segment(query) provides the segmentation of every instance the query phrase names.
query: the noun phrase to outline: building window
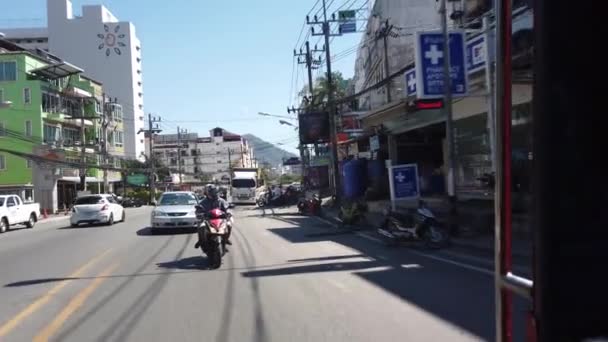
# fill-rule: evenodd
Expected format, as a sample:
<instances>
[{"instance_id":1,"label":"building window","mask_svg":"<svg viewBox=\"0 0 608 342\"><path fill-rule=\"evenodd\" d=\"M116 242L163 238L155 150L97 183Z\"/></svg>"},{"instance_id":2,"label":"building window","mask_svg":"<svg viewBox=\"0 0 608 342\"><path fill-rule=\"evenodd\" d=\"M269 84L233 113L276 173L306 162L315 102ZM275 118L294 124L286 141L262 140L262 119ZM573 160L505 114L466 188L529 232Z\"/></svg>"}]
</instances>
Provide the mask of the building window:
<instances>
[{"instance_id":1,"label":"building window","mask_svg":"<svg viewBox=\"0 0 608 342\"><path fill-rule=\"evenodd\" d=\"M141 62L141 58L138 57L136 58L137 62Z\"/></svg>"},{"instance_id":2,"label":"building window","mask_svg":"<svg viewBox=\"0 0 608 342\"><path fill-rule=\"evenodd\" d=\"M28 120L25 123L25 134L27 137L31 137L32 135L32 121Z\"/></svg>"},{"instance_id":3,"label":"building window","mask_svg":"<svg viewBox=\"0 0 608 342\"><path fill-rule=\"evenodd\" d=\"M9 61L5 62L0 62L0 81L16 81L17 75L17 69L16 62L14 61L7 62Z\"/></svg>"},{"instance_id":4,"label":"building window","mask_svg":"<svg viewBox=\"0 0 608 342\"><path fill-rule=\"evenodd\" d=\"M80 133L78 129L64 127L62 131L62 135L64 140L64 145L67 146L74 146L74 145L76 141L80 141ZM46 141L46 136L45 139Z\"/></svg>"},{"instance_id":5,"label":"building window","mask_svg":"<svg viewBox=\"0 0 608 342\"><path fill-rule=\"evenodd\" d=\"M6 169L6 165L5 156L0 154L0 170L4 170Z\"/></svg>"},{"instance_id":6,"label":"building window","mask_svg":"<svg viewBox=\"0 0 608 342\"><path fill-rule=\"evenodd\" d=\"M115 146L120 147L124 146L123 145L123 132L121 131L117 131L115 132L114 133L114 140Z\"/></svg>"},{"instance_id":7,"label":"building window","mask_svg":"<svg viewBox=\"0 0 608 342\"><path fill-rule=\"evenodd\" d=\"M47 143L52 143L59 140L61 137L61 131L58 127L45 124L43 128L43 134L44 142Z\"/></svg>"},{"instance_id":8,"label":"building window","mask_svg":"<svg viewBox=\"0 0 608 342\"><path fill-rule=\"evenodd\" d=\"M31 167L32 169L32 160L30 159L26 159L26 168L30 169Z\"/></svg>"},{"instance_id":9,"label":"building window","mask_svg":"<svg viewBox=\"0 0 608 342\"><path fill-rule=\"evenodd\" d=\"M25 189L24 192L24 200L29 203L33 202L33 189Z\"/></svg>"},{"instance_id":10,"label":"building window","mask_svg":"<svg viewBox=\"0 0 608 342\"><path fill-rule=\"evenodd\" d=\"M0 122L0 137L2 136L6 136L7 134L5 126L5 123L4 122Z\"/></svg>"},{"instance_id":11,"label":"building window","mask_svg":"<svg viewBox=\"0 0 608 342\"><path fill-rule=\"evenodd\" d=\"M24 88L23 91L23 98L24 104L31 104L31 89L29 88Z\"/></svg>"},{"instance_id":12,"label":"building window","mask_svg":"<svg viewBox=\"0 0 608 342\"><path fill-rule=\"evenodd\" d=\"M177 160L175 158L171 158L170 161L170 165L174 166L177 165Z\"/></svg>"},{"instance_id":13,"label":"building window","mask_svg":"<svg viewBox=\"0 0 608 342\"><path fill-rule=\"evenodd\" d=\"M140 46L136 46L136 50L139 51L141 49Z\"/></svg>"},{"instance_id":14,"label":"building window","mask_svg":"<svg viewBox=\"0 0 608 342\"><path fill-rule=\"evenodd\" d=\"M37 39L37 43L43 43L46 41L43 39Z\"/></svg>"}]
</instances>

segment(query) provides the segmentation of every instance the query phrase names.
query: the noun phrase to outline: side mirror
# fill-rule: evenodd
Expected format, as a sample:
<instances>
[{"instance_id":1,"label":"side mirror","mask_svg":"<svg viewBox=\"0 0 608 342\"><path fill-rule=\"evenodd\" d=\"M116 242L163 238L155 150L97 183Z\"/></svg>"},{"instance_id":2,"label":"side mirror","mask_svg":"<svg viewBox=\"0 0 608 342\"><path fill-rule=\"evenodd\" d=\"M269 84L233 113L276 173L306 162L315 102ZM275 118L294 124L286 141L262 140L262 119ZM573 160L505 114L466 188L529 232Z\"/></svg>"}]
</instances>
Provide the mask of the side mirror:
<instances>
[{"instance_id":1,"label":"side mirror","mask_svg":"<svg viewBox=\"0 0 608 342\"><path fill-rule=\"evenodd\" d=\"M156 200L152 200L151 203L151 205L156 206L157 206L157 201Z\"/></svg>"}]
</instances>

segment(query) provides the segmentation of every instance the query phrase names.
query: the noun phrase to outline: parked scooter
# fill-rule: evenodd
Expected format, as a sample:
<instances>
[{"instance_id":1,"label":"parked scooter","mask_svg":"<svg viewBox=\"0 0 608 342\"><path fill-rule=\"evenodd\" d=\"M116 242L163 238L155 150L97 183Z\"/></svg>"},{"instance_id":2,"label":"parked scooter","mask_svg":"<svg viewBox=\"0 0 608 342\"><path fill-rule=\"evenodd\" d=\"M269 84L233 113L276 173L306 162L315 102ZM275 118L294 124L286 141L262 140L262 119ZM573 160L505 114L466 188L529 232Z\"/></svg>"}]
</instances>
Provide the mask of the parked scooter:
<instances>
[{"instance_id":1,"label":"parked scooter","mask_svg":"<svg viewBox=\"0 0 608 342\"><path fill-rule=\"evenodd\" d=\"M226 242L228 231L228 221L231 220L231 215L219 209L212 209L207 213L203 212L203 208L197 205L197 217L201 220L197 229L199 240L201 242L200 247L203 253L208 257L211 268L216 269L221 266L222 258L225 254L227 250L226 246Z\"/></svg>"},{"instance_id":2,"label":"parked scooter","mask_svg":"<svg viewBox=\"0 0 608 342\"><path fill-rule=\"evenodd\" d=\"M365 214L366 210L366 205L358 201L353 201L351 202L346 202L341 205L338 215L339 220L341 221L342 225L366 224L366 216Z\"/></svg>"},{"instance_id":3,"label":"parked scooter","mask_svg":"<svg viewBox=\"0 0 608 342\"><path fill-rule=\"evenodd\" d=\"M389 208L385 211L385 221L378 231L389 245L395 245L403 241L422 241L429 248L441 248L449 245L449 235L447 231L440 226L431 210L427 207L424 201L420 201L417 209L412 212L411 210L407 213L401 213L393 211Z\"/></svg>"}]
</instances>

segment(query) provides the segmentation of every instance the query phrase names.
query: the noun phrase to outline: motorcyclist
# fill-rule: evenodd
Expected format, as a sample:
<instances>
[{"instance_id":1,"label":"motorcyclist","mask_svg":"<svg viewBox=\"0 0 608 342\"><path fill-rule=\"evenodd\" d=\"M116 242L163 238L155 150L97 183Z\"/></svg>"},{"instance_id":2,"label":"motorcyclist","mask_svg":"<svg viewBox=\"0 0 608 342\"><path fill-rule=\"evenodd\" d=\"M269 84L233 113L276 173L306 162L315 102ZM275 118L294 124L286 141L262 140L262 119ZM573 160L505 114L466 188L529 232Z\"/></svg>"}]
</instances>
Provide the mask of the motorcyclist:
<instances>
[{"instance_id":1,"label":"motorcyclist","mask_svg":"<svg viewBox=\"0 0 608 342\"><path fill-rule=\"evenodd\" d=\"M208 213L213 209L220 209L229 216L229 206L228 202L219 196L217 187L212 185L208 187L206 192L206 196L199 204L202 208L204 213ZM228 218L227 221L227 229L228 231L225 237L227 245L232 245L230 238L232 229L232 219ZM200 247L203 239L199 231L199 241L195 244L195 248Z\"/></svg>"}]
</instances>

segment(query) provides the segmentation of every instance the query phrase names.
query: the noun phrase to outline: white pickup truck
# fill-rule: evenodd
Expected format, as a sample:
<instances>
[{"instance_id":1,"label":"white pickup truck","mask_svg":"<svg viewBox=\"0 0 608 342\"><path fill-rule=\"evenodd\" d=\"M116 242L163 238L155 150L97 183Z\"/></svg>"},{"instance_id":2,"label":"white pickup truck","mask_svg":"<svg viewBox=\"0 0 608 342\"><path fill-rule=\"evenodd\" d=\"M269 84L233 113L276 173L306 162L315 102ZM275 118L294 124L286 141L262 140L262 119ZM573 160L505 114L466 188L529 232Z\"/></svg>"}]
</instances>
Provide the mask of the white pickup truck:
<instances>
[{"instance_id":1,"label":"white pickup truck","mask_svg":"<svg viewBox=\"0 0 608 342\"><path fill-rule=\"evenodd\" d=\"M11 225L23 224L30 228L34 226L38 219L40 214L40 207L39 203L31 203L25 204L18 195L0 195L0 233L6 232Z\"/></svg>"}]
</instances>

